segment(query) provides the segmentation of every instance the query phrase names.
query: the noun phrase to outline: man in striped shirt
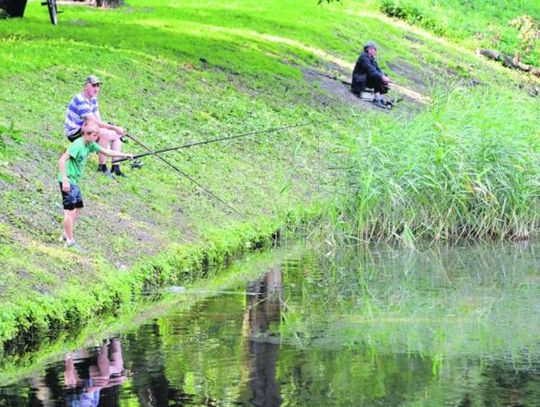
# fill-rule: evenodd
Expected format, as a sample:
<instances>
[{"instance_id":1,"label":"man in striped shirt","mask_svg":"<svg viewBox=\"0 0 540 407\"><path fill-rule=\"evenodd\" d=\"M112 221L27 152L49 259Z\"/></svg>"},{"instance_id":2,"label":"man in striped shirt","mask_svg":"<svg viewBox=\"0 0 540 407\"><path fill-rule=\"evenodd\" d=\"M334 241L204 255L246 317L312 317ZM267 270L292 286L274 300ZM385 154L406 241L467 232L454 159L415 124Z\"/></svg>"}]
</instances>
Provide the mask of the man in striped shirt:
<instances>
[{"instance_id":1,"label":"man in striped shirt","mask_svg":"<svg viewBox=\"0 0 540 407\"><path fill-rule=\"evenodd\" d=\"M92 75L85 79L83 91L75 96L70 102L67 108L65 123L65 134L71 143L82 135L82 129L84 122L94 122L99 128L99 135L97 143L105 149L111 148L112 151L121 152L121 139L125 132L123 128L103 122L101 119L97 97L100 90L101 82L96 76ZM110 177L112 173L118 176L124 176L118 164L112 165L111 170L107 168L106 163L107 157L103 154L99 154L99 162L98 171L103 172L105 175Z\"/></svg>"}]
</instances>

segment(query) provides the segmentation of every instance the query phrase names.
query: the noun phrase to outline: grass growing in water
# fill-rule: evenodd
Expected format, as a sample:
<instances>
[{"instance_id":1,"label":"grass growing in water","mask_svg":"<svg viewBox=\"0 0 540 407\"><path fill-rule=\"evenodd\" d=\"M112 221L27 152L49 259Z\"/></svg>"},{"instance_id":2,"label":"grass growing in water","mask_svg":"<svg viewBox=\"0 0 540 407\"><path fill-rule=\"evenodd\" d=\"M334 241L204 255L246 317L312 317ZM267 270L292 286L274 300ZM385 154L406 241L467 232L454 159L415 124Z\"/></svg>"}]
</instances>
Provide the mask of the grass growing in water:
<instances>
[{"instance_id":1,"label":"grass growing in water","mask_svg":"<svg viewBox=\"0 0 540 407\"><path fill-rule=\"evenodd\" d=\"M445 95L441 94L434 105L409 122L394 121L385 126L374 126L367 129L363 137L350 146L356 151L350 156L347 177L352 194L345 208L348 222L343 223L347 232L367 240L400 239L410 243L417 239L442 240L457 240L463 238L528 238L536 232L540 219L540 166L540 134L536 126L538 114L533 111L524 111L521 106L530 102L530 98L502 91L479 88L473 91L457 88Z\"/></svg>"}]
</instances>

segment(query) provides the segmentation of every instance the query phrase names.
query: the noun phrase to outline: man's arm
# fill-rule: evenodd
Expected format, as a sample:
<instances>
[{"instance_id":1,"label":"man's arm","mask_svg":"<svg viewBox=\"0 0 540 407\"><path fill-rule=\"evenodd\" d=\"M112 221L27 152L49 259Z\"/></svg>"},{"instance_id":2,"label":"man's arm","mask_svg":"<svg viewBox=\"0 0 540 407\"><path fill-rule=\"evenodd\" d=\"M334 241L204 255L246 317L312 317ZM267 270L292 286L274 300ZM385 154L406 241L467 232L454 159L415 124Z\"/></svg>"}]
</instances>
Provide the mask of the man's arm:
<instances>
[{"instance_id":1,"label":"man's arm","mask_svg":"<svg viewBox=\"0 0 540 407\"><path fill-rule=\"evenodd\" d=\"M371 62L369 58L366 54L362 54L358 62L359 62L360 65L362 70L369 76L375 76L382 77L383 75L376 68Z\"/></svg>"},{"instance_id":2,"label":"man's arm","mask_svg":"<svg viewBox=\"0 0 540 407\"><path fill-rule=\"evenodd\" d=\"M69 181L67 177L66 166L66 162L69 160L70 156L67 150L62 154L62 155L58 161L59 170L62 176L62 190L66 192L70 192L70 186Z\"/></svg>"},{"instance_id":3,"label":"man's arm","mask_svg":"<svg viewBox=\"0 0 540 407\"><path fill-rule=\"evenodd\" d=\"M379 73L384 84L388 85L391 81L389 77L385 74L385 72L381 69L376 61L374 61L373 66L374 64L375 68Z\"/></svg>"}]
</instances>

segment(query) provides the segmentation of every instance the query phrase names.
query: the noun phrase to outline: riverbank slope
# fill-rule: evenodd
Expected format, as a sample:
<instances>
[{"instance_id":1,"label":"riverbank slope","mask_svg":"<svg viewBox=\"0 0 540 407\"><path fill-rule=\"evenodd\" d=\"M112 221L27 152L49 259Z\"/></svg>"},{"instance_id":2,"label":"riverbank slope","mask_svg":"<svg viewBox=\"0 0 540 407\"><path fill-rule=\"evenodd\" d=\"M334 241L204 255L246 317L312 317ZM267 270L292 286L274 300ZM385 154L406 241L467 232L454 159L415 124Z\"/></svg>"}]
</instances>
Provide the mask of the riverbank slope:
<instances>
[{"instance_id":1,"label":"riverbank slope","mask_svg":"<svg viewBox=\"0 0 540 407\"><path fill-rule=\"evenodd\" d=\"M23 20L0 21L1 83L0 103L2 134L0 152L0 257L3 273L0 283L0 339L4 341L87 320L138 295L145 286L167 282L184 284L235 253L261 245L281 228L320 216L357 227L353 234L409 239L432 221L448 225L448 202L467 214L468 224L455 226L457 233L472 227L494 235L492 225L510 230L519 226L516 235L531 236L538 225L538 99L529 94L538 82L480 58L473 50L366 9L361 2L325 5L282 1L266 5L243 1L171 2L133 0L124 9L108 10L66 6L58 27L50 26L45 9L32 1ZM62 214L56 177L56 161L66 145L62 130L65 107L90 72L103 79L100 100L103 119L125 126L133 136L154 149L271 128L311 123L304 126L169 153L166 158L241 214L236 214L187 178L153 157L146 158L141 170L126 170L128 179L111 180L95 174L96 159L89 161L83 187L87 207L75 232L87 254L70 253L59 242ZM362 44L371 39L380 43L380 62L397 84L392 95L401 101L388 113L352 96L337 78L348 78ZM426 215L409 224L411 201L421 202L413 211ZM431 180L445 188L434 190L416 180ZM133 141L123 147L128 152L144 152ZM435 237L442 230L435 226L425 237ZM475 163L461 174L463 161ZM462 160L446 160L449 151ZM499 167L500 157L511 157ZM503 200L509 190L514 200ZM456 184L447 181L460 174Z\"/></svg>"}]
</instances>

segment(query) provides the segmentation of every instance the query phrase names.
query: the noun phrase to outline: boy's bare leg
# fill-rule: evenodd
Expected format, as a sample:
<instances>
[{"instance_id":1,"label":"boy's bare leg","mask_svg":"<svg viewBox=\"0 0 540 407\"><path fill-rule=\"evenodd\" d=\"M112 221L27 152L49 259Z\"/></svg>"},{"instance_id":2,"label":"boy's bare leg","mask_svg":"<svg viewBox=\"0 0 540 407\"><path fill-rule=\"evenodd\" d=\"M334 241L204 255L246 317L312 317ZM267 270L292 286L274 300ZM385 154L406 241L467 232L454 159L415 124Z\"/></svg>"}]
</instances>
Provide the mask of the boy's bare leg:
<instances>
[{"instance_id":1,"label":"boy's bare leg","mask_svg":"<svg viewBox=\"0 0 540 407\"><path fill-rule=\"evenodd\" d=\"M77 216L78 210L76 209L72 209L74 210L64 210L64 233L68 242L74 241L73 237L73 233L75 220Z\"/></svg>"},{"instance_id":2,"label":"boy's bare leg","mask_svg":"<svg viewBox=\"0 0 540 407\"><path fill-rule=\"evenodd\" d=\"M104 342L100 348L97 359L97 366L99 370L101 376L106 377L108 378L110 374L110 363L108 355L108 344Z\"/></svg>"}]
</instances>

